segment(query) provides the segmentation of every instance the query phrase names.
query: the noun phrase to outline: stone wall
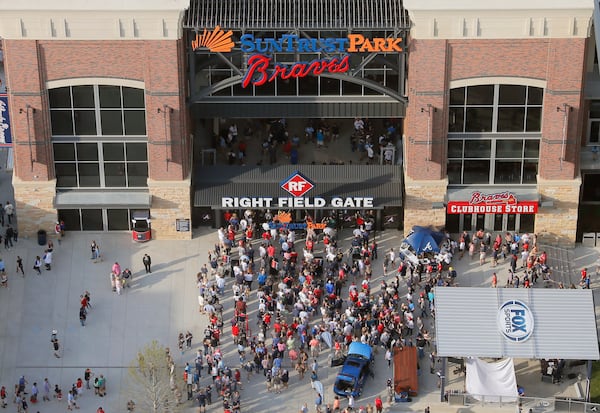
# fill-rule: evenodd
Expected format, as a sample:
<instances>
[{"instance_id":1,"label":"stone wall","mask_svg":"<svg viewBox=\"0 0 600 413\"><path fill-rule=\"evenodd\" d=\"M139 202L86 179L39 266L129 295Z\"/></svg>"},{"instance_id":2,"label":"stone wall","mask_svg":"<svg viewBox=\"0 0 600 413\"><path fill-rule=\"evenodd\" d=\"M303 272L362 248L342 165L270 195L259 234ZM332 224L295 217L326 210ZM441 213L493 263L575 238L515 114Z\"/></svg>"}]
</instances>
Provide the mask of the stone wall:
<instances>
[{"instance_id":1,"label":"stone wall","mask_svg":"<svg viewBox=\"0 0 600 413\"><path fill-rule=\"evenodd\" d=\"M55 196L56 180L32 181L24 181L13 175L12 185L14 189L15 207L18 224L19 235L26 237L36 237L38 229L44 229L50 234L54 234L54 229L57 218L57 211L53 204L53 201Z\"/></svg>"},{"instance_id":2,"label":"stone wall","mask_svg":"<svg viewBox=\"0 0 600 413\"><path fill-rule=\"evenodd\" d=\"M405 182L404 221L404 231L406 236L414 225L425 226L433 225L440 228L445 226L446 215L446 211L442 204L444 203L448 184L448 179L434 180L416 180L406 177ZM439 203L439 208L433 209L433 203Z\"/></svg>"},{"instance_id":3,"label":"stone wall","mask_svg":"<svg viewBox=\"0 0 600 413\"><path fill-rule=\"evenodd\" d=\"M564 246L570 247L574 246L576 238L578 211L579 196L581 183L581 178L579 177L573 180L549 180L543 179L538 176L538 182L537 189L542 198L542 202L546 202L551 201L553 205L546 207L540 207L535 222L535 231L538 235L539 242L546 243L560 244Z\"/></svg>"},{"instance_id":4,"label":"stone wall","mask_svg":"<svg viewBox=\"0 0 600 413\"><path fill-rule=\"evenodd\" d=\"M149 191L152 196L151 216L152 232L153 239L175 239L184 240L192 238L191 223L191 181L189 178L182 181L159 181L148 179L148 183ZM176 231L176 219L190 219L190 232L182 232Z\"/></svg>"}]
</instances>

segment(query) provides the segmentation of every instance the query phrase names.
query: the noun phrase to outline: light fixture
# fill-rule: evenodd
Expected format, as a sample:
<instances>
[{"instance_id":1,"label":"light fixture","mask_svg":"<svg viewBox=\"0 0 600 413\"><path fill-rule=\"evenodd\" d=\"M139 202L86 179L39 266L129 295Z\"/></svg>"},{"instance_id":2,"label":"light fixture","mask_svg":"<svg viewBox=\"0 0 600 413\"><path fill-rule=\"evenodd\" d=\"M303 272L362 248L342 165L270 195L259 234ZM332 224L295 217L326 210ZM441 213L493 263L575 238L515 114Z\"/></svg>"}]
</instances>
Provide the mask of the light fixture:
<instances>
[{"instance_id":1,"label":"light fixture","mask_svg":"<svg viewBox=\"0 0 600 413\"><path fill-rule=\"evenodd\" d=\"M557 106L556 108L557 112L563 112L563 125L562 138L561 151L560 164L562 170L562 164L564 160L565 162L566 156L566 148L567 132L569 113L573 111L573 107L566 103L563 103L562 106Z\"/></svg>"},{"instance_id":2,"label":"light fixture","mask_svg":"<svg viewBox=\"0 0 600 413\"><path fill-rule=\"evenodd\" d=\"M428 152L426 160L427 162L431 161L432 155L432 117L433 112L434 113L438 111L433 105L428 103L426 107L421 107L421 113L427 113L428 117L427 128L427 140Z\"/></svg>"},{"instance_id":3,"label":"light fixture","mask_svg":"<svg viewBox=\"0 0 600 413\"><path fill-rule=\"evenodd\" d=\"M157 108L157 113L163 113L164 132L165 138L165 155L166 169L168 172L169 163L170 161L168 149L170 135L169 137L168 130L169 130L168 125L170 126L170 117L169 115L173 112L173 108L170 107L165 103L162 108Z\"/></svg>"},{"instance_id":4,"label":"light fixture","mask_svg":"<svg viewBox=\"0 0 600 413\"><path fill-rule=\"evenodd\" d=\"M31 105L27 104L25 109L21 108L19 110L19 114L25 113L26 115L27 132L30 157L31 169L32 173L34 168L33 168L35 160L33 156L31 130L31 122L30 117L37 111Z\"/></svg>"}]
</instances>

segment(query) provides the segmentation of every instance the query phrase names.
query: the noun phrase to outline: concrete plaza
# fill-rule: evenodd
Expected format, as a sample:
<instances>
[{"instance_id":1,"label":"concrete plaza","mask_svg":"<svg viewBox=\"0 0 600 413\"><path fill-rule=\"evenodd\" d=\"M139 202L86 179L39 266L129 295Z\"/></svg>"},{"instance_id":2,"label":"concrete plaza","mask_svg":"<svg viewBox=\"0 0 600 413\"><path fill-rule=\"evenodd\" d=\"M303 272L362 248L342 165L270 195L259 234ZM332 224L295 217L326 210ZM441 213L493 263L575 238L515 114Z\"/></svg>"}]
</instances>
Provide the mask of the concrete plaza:
<instances>
[{"instance_id":1,"label":"concrete plaza","mask_svg":"<svg viewBox=\"0 0 600 413\"><path fill-rule=\"evenodd\" d=\"M129 397L127 368L140 348L154 339L176 350L178 333L190 330L194 335L193 348L182 355L175 351L175 361L181 373L182 364L192 360L208 320L198 312L196 274L216 240L216 230L208 228L195 230L193 241L152 241L143 244L132 242L130 233L67 233L60 246L56 240L52 270L38 276L32 268L35 255L42 255L44 247L38 245L35 239L19 239L15 246L7 250L0 246L0 255L5 260L9 279L9 289L0 289L0 365L0 385L5 385L12 400L13 386L23 374L29 382L28 389L34 381L40 386L46 376L52 385L57 384L66 392L88 367L97 375L102 374L107 378L107 396L101 399L88 389L78 400L82 412L94 412L101 405L107 413L124 412ZM242 412L297 412L305 401L314 412L315 391L311 389L308 376L301 382L287 360L285 365L290 371L290 386L280 394L267 393L263 375L253 375L242 391ZM429 405L433 411L457 411L457 407L441 403L436 374L429 374L428 361L424 358L420 380L420 394L411 402L386 406L387 411L418 411ZM488 264L480 266L478 260L454 260L460 286L490 286L491 272L498 271L500 284L506 280L506 263L493 270ZM557 394L574 397L573 382L565 382L559 386L542 383L535 372L539 362L516 363L518 370L534 372L524 376L520 383L528 388L528 395L545 397ZM384 396L386 380L392 377L392 370L387 368L383 352L379 351L376 357L375 378L368 380L362 396L356 402L356 407L372 403L377 394ZM221 346L227 365L233 368L239 367L236 349L232 341L227 322L232 316L231 279L227 279L227 296L223 299L225 327ZM380 257L374 264L373 292L378 292L381 280L383 255L388 249L399 245L403 233L394 230L377 233ZM325 388L325 404L333 400L333 383L339 367L328 367L332 352L324 350L319 357L319 377ZM111 291L109 273L115 260L124 268L129 267L134 275L132 285L119 296ZM575 258L572 267L576 272L582 267L594 268L599 256L597 249L580 247L575 250ZM54 401L30 405L30 412L56 413L66 411L66 397L62 402ZM91 306L85 328L80 325L78 316L80 296L86 290L91 291ZM0 175L0 188L6 200L11 199L11 175L2 171ZM49 336L55 328L62 345L62 358L54 358ZM92 262L89 244L93 239L100 245L104 261L97 263ZM145 274L141 258L146 253L152 257L152 274ZM16 255L23 257L26 276L15 275ZM249 304L251 322L256 319L257 299L253 296ZM449 388L460 388L462 377L449 375ZM222 405L213 392L213 403L207 411L222 412ZM341 234L343 248L349 245L350 231ZM470 406L468 411L493 410L489 407ZM600 281L592 269L592 287L596 287ZM184 411L195 412L192 402L186 402ZM511 405L494 410L515 411ZM16 406L9 402L8 411L16 411ZM201 383L207 385L209 379L204 376ZM428 329L434 330L430 319ZM257 326L251 325L253 334Z\"/></svg>"}]
</instances>

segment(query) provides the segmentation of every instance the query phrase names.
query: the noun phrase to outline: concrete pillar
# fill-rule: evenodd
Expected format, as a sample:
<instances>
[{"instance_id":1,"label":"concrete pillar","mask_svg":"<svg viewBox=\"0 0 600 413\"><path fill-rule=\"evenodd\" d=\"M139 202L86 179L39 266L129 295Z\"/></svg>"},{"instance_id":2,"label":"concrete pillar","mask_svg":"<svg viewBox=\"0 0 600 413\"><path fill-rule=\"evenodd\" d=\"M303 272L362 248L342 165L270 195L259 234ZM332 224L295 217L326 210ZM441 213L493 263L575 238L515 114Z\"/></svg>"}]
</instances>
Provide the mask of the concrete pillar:
<instances>
[{"instance_id":1,"label":"concrete pillar","mask_svg":"<svg viewBox=\"0 0 600 413\"><path fill-rule=\"evenodd\" d=\"M406 197L404 203L404 234L408 235L413 226L417 225L422 226L432 225L440 228L445 226L446 212L444 208L433 209L433 203L444 203L447 190L448 182L447 178L438 180L416 180L407 176L405 179L405 193Z\"/></svg>"},{"instance_id":2,"label":"concrete pillar","mask_svg":"<svg viewBox=\"0 0 600 413\"><path fill-rule=\"evenodd\" d=\"M154 239L182 239L186 240L192 238L192 231L186 232L180 232L176 231L176 219L191 219L191 178L183 180L169 181L148 179L148 185L149 191L152 196L151 218L152 220L152 234Z\"/></svg>"},{"instance_id":3,"label":"concrete pillar","mask_svg":"<svg viewBox=\"0 0 600 413\"><path fill-rule=\"evenodd\" d=\"M538 242L558 244L562 246L573 247L576 239L579 195L581 183L581 177L567 180L550 180L544 179L538 176L537 190L544 201L552 201L552 206L539 208L535 221L535 233L538 234Z\"/></svg>"},{"instance_id":4,"label":"concrete pillar","mask_svg":"<svg viewBox=\"0 0 600 413\"><path fill-rule=\"evenodd\" d=\"M37 231L40 229L46 230L49 234L54 234L54 228L57 218L57 211L53 204L56 186L56 180L51 180L31 181L23 180L14 175L12 182L14 188L15 208L15 212L18 222L19 236L30 237L36 236ZM8 201L3 199L2 203Z\"/></svg>"}]
</instances>

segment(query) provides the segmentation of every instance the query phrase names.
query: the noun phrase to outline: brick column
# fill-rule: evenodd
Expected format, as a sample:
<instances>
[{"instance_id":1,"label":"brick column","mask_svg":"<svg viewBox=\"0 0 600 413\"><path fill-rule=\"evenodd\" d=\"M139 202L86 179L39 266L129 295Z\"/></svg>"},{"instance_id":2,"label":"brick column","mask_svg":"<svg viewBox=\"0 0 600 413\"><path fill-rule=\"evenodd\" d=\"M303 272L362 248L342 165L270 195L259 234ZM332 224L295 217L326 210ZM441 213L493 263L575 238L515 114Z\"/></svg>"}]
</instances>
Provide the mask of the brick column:
<instances>
[{"instance_id":1,"label":"brick column","mask_svg":"<svg viewBox=\"0 0 600 413\"><path fill-rule=\"evenodd\" d=\"M543 201L552 201L554 206L541 208L536 217L535 230L544 240L569 245L575 244L581 178L579 174L579 155L583 125L583 83L585 66L585 39L551 39L548 49L548 61L547 86L544 97L542 137L540 145L540 153L537 189Z\"/></svg>"},{"instance_id":2,"label":"brick column","mask_svg":"<svg viewBox=\"0 0 600 413\"><path fill-rule=\"evenodd\" d=\"M158 239L191 239L192 232L176 232L175 227L176 219L191 219L191 205L190 152L188 112L185 101L184 47L182 41L154 41L145 43L145 66L146 98L149 174L148 185L152 200L151 213L153 236Z\"/></svg>"},{"instance_id":3,"label":"brick column","mask_svg":"<svg viewBox=\"0 0 600 413\"><path fill-rule=\"evenodd\" d=\"M38 41L33 40L4 40L5 66L11 115L11 124L13 135L13 149L14 159L13 182L15 203L18 219L18 230L22 236L35 236L38 229L53 231L57 216L57 211L53 205L56 182L54 178L53 165L50 143L50 127L47 98L45 93L44 78Z\"/></svg>"},{"instance_id":4,"label":"brick column","mask_svg":"<svg viewBox=\"0 0 600 413\"><path fill-rule=\"evenodd\" d=\"M405 195L404 206L404 226L406 234L415 225L432 225L440 227L445 226L445 209L432 209L433 203L444 203L448 182L446 175L447 147L447 82L445 69L447 62L447 40L412 40L409 50L408 90L409 100L404 123Z\"/></svg>"}]
</instances>

